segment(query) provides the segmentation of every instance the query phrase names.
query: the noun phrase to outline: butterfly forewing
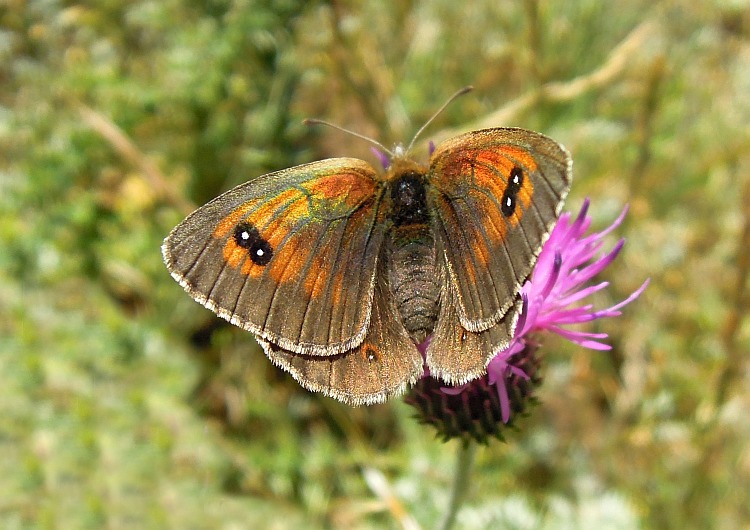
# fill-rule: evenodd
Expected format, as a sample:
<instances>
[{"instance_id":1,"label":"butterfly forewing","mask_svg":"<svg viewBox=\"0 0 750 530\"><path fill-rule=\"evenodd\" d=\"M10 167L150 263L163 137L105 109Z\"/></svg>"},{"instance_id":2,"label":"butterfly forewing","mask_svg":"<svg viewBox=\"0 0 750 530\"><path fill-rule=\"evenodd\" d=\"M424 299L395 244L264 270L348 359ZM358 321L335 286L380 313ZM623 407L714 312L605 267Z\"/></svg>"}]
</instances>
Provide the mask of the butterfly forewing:
<instances>
[{"instance_id":1,"label":"butterfly forewing","mask_svg":"<svg viewBox=\"0 0 750 530\"><path fill-rule=\"evenodd\" d=\"M266 175L233 189L197 210L171 232L163 246L164 259L172 274L195 299L224 318L291 352L315 355L337 355L362 343L369 323L377 261L384 235L383 213L380 207L381 187L370 165L358 159L329 159Z\"/></svg>"},{"instance_id":2,"label":"butterfly forewing","mask_svg":"<svg viewBox=\"0 0 750 530\"><path fill-rule=\"evenodd\" d=\"M441 239L449 280L455 286L458 317L463 327L472 332L484 331L494 326L513 308L517 307L517 294L532 269L541 248L559 214L572 178L570 155L560 144L540 134L521 129L499 128L471 132L443 142L433 153L428 178L431 186L428 197L433 211L433 223L436 236Z\"/></svg>"}]
</instances>

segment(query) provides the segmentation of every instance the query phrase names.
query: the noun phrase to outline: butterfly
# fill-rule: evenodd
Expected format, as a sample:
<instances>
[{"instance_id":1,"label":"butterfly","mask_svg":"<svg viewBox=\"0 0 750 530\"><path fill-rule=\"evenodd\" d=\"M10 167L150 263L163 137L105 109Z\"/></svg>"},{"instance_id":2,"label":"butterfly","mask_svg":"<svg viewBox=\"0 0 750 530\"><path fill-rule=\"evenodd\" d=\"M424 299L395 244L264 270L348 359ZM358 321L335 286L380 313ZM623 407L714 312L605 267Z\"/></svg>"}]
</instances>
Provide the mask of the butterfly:
<instances>
[{"instance_id":1,"label":"butterfly","mask_svg":"<svg viewBox=\"0 0 750 530\"><path fill-rule=\"evenodd\" d=\"M521 308L520 292L560 212L572 180L572 160L566 148L542 134L519 128L490 128L459 135L436 146L427 166L413 161L401 145L392 150L390 165L381 174L363 160L352 158L326 159L267 174L233 188L193 212L167 235L162 247L163 258L171 274L194 299L224 319L253 333L271 361L291 374L304 387L352 405L377 403L404 392L428 371L448 384L461 384L484 374L491 358L511 342Z\"/></svg>"}]
</instances>

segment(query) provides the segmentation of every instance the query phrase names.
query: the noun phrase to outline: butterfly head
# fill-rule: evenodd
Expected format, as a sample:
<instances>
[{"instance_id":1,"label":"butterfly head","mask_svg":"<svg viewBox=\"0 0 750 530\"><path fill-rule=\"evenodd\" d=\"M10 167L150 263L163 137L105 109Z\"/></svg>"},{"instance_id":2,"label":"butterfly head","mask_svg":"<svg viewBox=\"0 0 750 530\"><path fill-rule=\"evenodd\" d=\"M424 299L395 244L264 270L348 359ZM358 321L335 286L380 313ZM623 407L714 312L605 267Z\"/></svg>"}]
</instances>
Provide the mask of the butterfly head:
<instances>
[{"instance_id":1,"label":"butterfly head","mask_svg":"<svg viewBox=\"0 0 750 530\"><path fill-rule=\"evenodd\" d=\"M414 162L409 156L409 149L401 143L397 143L391 150L384 151L382 148L372 147L371 152L375 155L386 172L393 172L394 168L408 168L414 166L421 168L421 165ZM432 154L435 145L430 142L430 154Z\"/></svg>"},{"instance_id":2,"label":"butterfly head","mask_svg":"<svg viewBox=\"0 0 750 530\"><path fill-rule=\"evenodd\" d=\"M392 151L392 159L406 159L408 155L408 150L403 144L399 143L393 147Z\"/></svg>"},{"instance_id":3,"label":"butterfly head","mask_svg":"<svg viewBox=\"0 0 750 530\"><path fill-rule=\"evenodd\" d=\"M428 170L426 166L410 158L408 151L404 148L402 144L398 144L393 149L390 157L388 161L388 165L384 166L386 170L385 181L394 181L399 179L405 175L411 174L424 176Z\"/></svg>"}]
</instances>

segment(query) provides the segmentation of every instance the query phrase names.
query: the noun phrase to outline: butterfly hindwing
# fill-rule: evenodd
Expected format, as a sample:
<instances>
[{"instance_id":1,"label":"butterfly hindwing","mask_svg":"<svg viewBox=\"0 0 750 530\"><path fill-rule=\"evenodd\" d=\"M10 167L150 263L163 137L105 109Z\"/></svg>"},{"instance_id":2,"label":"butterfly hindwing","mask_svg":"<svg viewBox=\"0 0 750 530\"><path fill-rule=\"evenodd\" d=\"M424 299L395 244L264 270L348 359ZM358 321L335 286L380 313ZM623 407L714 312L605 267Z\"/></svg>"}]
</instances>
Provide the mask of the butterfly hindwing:
<instances>
[{"instance_id":1,"label":"butterfly hindwing","mask_svg":"<svg viewBox=\"0 0 750 530\"><path fill-rule=\"evenodd\" d=\"M498 351L507 347L512 339L517 318L521 307L520 296L516 296L515 303L496 324L485 330L476 332L466 330L461 324L457 313L458 299L456 284L450 281L447 265L443 263L439 270L440 281L442 286L440 306L437 322L429 345L426 352L426 362L431 375L451 384L462 384L484 374L488 363Z\"/></svg>"},{"instance_id":2,"label":"butterfly hindwing","mask_svg":"<svg viewBox=\"0 0 750 530\"><path fill-rule=\"evenodd\" d=\"M312 391L318 391L350 405L371 404L384 401L389 397L400 394L423 374L423 359L401 323L381 262L379 279L376 283L370 325L362 343L346 352L333 356L300 355L265 341L260 341L268 357L276 364L290 373L303 386Z\"/></svg>"},{"instance_id":3,"label":"butterfly hindwing","mask_svg":"<svg viewBox=\"0 0 750 530\"><path fill-rule=\"evenodd\" d=\"M195 299L224 318L254 333L261 339L298 354L335 355L348 351L363 341L368 327L375 283L375 272L384 234L383 212L380 203L382 188L371 165L357 159L338 158L312 163L269 174L234 188L195 211L170 233L163 246L164 259L172 274Z\"/></svg>"},{"instance_id":4,"label":"butterfly hindwing","mask_svg":"<svg viewBox=\"0 0 750 530\"><path fill-rule=\"evenodd\" d=\"M448 271L448 281L455 286L456 309L460 323L468 331L477 332L492 329L517 303L517 296L558 216L572 179L570 155L560 144L538 133L514 128L499 128L471 132L443 142L433 153L428 178L431 186L428 198L432 210L434 231L441 242Z\"/></svg>"}]
</instances>

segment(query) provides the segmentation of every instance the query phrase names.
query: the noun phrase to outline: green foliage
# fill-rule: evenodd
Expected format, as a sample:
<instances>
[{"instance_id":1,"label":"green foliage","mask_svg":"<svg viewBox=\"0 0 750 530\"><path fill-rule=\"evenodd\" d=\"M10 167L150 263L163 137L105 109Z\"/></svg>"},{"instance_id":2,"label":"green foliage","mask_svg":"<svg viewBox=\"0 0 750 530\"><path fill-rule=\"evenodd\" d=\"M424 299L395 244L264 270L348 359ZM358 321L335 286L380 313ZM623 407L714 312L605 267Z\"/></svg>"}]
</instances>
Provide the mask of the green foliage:
<instances>
[{"instance_id":1,"label":"green foliage","mask_svg":"<svg viewBox=\"0 0 750 530\"><path fill-rule=\"evenodd\" d=\"M650 275L653 284L620 318L600 325L612 338L612 353L581 351L550 338L544 346L542 401L507 440L480 450L466 507L457 520L460 527L557 528L738 528L750 524L747 392L750 218L750 70L750 10L743 2L632 2L614 7L604 2L376 2L144 1L70 2L9 0L0 6L0 414L0 525L4 528L395 528L398 511L365 478L365 467L383 472L405 510L427 528L439 521L446 502L455 446L438 442L401 402L354 410L304 391L267 361L251 337L196 305L167 274L158 251L162 239L190 208L251 177L325 156L370 156L367 144L333 131L302 127L303 117L322 117L388 143L403 141L457 88L472 83L477 90L453 104L424 137L443 138L440 123L463 130L488 125L516 125L541 130L568 145L577 165L570 210L591 196L593 214L604 226L629 202L625 252L606 276L613 288L597 301L602 307L624 297Z\"/></svg>"}]
</instances>

